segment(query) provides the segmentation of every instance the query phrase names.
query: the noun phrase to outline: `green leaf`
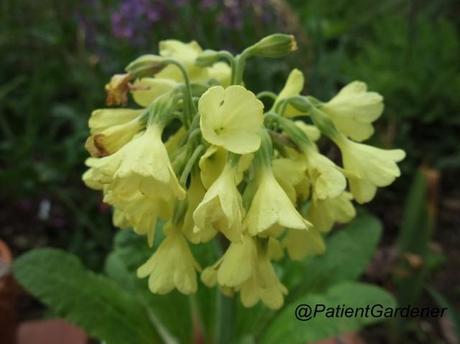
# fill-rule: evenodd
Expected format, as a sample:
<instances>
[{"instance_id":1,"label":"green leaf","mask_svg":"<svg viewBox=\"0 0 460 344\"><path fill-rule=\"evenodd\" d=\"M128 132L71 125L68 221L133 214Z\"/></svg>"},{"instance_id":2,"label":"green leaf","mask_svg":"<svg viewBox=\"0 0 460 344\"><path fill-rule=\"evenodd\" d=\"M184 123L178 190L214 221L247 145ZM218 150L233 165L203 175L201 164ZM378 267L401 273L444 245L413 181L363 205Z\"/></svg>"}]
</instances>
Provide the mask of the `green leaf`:
<instances>
[{"instance_id":1,"label":"green leaf","mask_svg":"<svg viewBox=\"0 0 460 344\"><path fill-rule=\"evenodd\" d=\"M353 222L342 229L340 229L327 240L326 251L324 255L311 258L305 262L299 263L291 263L290 268L286 273L283 281L291 292L288 296L288 300L312 291L321 291L334 284L348 280L353 280L359 277L368 265L374 253L381 235L381 224L375 217L366 214L359 217Z\"/></svg>"},{"instance_id":2,"label":"green leaf","mask_svg":"<svg viewBox=\"0 0 460 344\"><path fill-rule=\"evenodd\" d=\"M407 260L400 259L397 267L399 271L406 272L394 277L399 302L401 305L416 304L422 293L425 284L430 274L434 263L438 257L429 250L429 243L431 239L433 231L434 218L430 214L428 202L428 191L427 176L420 169L414 177L406 202L404 210L404 214L397 242L398 249L402 254L408 252L419 255L423 260L424 264L421 268L417 269L411 266Z\"/></svg>"},{"instance_id":3,"label":"green leaf","mask_svg":"<svg viewBox=\"0 0 460 344\"><path fill-rule=\"evenodd\" d=\"M135 298L110 280L87 270L75 256L56 249L39 249L27 253L15 261L13 268L14 274L19 283L26 289L65 318L86 330L91 335L105 341L110 344L143 343L148 344L161 342L142 305L137 302Z\"/></svg>"},{"instance_id":4,"label":"green leaf","mask_svg":"<svg viewBox=\"0 0 460 344\"><path fill-rule=\"evenodd\" d=\"M422 255L426 253L432 230L433 220L429 215L430 213L428 208L427 181L425 175L419 170L414 177L406 202L404 210L404 214L397 242L399 250L403 252L410 252Z\"/></svg>"},{"instance_id":5,"label":"green leaf","mask_svg":"<svg viewBox=\"0 0 460 344\"><path fill-rule=\"evenodd\" d=\"M192 341L193 325L191 314L192 314L189 297L176 291L170 293L165 295L158 295L151 293L148 287L147 279L139 279L136 275L137 268L145 262L153 253L155 249L149 248L144 237L140 237L129 230L125 230L118 232L115 238L115 250L107 257L105 269L106 273L122 287L132 295L134 295L150 314L157 329L164 339L170 342L188 343Z\"/></svg>"},{"instance_id":6,"label":"green leaf","mask_svg":"<svg viewBox=\"0 0 460 344\"><path fill-rule=\"evenodd\" d=\"M279 343L302 344L315 342L324 339L336 336L345 333L358 330L364 326L370 324L383 320L383 317L328 317L325 312L318 315L307 321L301 321L296 318L296 308L300 305L308 305L315 310L315 305L322 304L327 308L330 307L336 308L339 306L354 307L352 308L380 305L384 307L394 307L395 303L394 298L381 288L357 282L345 282L332 287L323 294L309 294L299 298L289 305L277 316L263 335L260 342L264 344Z\"/></svg>"}]
</instances>

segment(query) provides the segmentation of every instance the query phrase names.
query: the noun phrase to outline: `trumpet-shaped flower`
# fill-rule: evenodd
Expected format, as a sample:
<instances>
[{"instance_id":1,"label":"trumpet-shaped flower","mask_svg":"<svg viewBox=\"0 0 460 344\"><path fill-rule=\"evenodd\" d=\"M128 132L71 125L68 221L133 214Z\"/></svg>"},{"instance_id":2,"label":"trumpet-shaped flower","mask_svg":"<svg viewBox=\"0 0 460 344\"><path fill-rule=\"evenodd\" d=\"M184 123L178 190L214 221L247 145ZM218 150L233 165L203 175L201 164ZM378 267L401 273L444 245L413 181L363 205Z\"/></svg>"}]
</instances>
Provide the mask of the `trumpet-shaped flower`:
<instances>
[{"instance_id":1,"label":"trumpet-shaped flower","mask_svg":"<svg viewBox=\"0 0 460 344\"><path fill-rule=\"evenodd\" d=\"M302 217L275 178L271 169L265 167L258 179L258 187L250 206L245 220L245 224L248 230L251 235L256 235L277 225L293 229L306 230L311 224Z\"/></svg>"},{"instance_id":2,"label":"trumpet-shaped flower","mask_svg":"<svg viewBox=\"0 0 460 344\"><path fill-rule=\"evenodd\" d=\"M103 132L105 130L115 126L122 125L128 123L132 121L140 115L144 111L141 109L132 109L116 108L112 109L108 108L109 109L99 109L92 112L88 122L91 134L95 134Z\"/></svg>"},{"instance_id":3,"label":"trumpet-shaped flower","mask_svg":"<svg viewBox=\"0 0 460 344\"><path fill-rule=\"evenodd\" d=\"M163 192L167 195L172 194L178 199L184 199L186 193L179 184L176 176L173 170L165 147L161 139L162 129L156 125L152 125L147 128L144 134L131 141L123 152L123 158L115 175L115 179L120 182L120 185L129 185L129 187L136 187L143 193L154 197Z\"/></svg>"},{"instance_id":4,"label":"trumpet-shaped flower","mask_svg":"<svg viewBox=\"0 0 460 344\"><path fill-rule=\"evenodd\" d=\"M278 261L284 257L284 250L282 245L280 241L277 239L273 237L269 237L268 242L267 250L270 260L274 260ZM298 231L293 231L295 232L297 232ZM293 232L292 231L288 231L291 232Z\"/></svg>"},{"instance_id":5,"label":"trumpet-shaped flower","mask_svg":"<svg viewBox=\"0 0 460 344\"><path fill-rule=\"evenodd\" d=\"M245 154L254 152L259 148L261 140L259 132L262 127L263 121L263 105L252 92L239 85L232 85L225 89L220 86L215 86L208 89L201 97L199 101L198 107L200 115L200 125L204 139L210 143L224 148L231 152L239 154Z\"/></svg>"},{"instance_id":6,"label":"trumpet-shaped flower","mask_svg":"<svg viewBox=\"0 0 460 344\"><path fill-rule=\"evenodd\" d=\"M125 123L112 126L94 134L89 137L86 143L87 150L94 156L100 157L113 154L126 144L143 128L143 124L139 118L135 118L132 120Z\"/></svg>"},{"instance_id":7,"label":"trumpet-shaped flower","mask_svg":"<svg viewBox=\"0 0 460 344\"><path fill-rule=\"evenodd\" d=\"M314 197L321 199L332 198L336 197L342 193L346 187L346 178L335 164L325 156L312 149L306 152L307 172L312 185Z\"/></svg>"},{"instance_id":8,"label":"trumpet-shaped flower","mask_svg":"<svg viewBox=\"0 0 460 344\"><path fill-rule=\"evenodd\" d=\"M195 224L199 231L203 230L208 232L210 226L213 230L222 232L230 241L241 241L243 210L241 196L236 185L236 172L234 168L227 164L221 174L211 186L206 193L202 201L197 207L193 214Z\"/></svg>"},{"instance_id":9,"label":"trumpet-shaped flower","mask_svg":"<svg viewBox=\"0 0 460 344\"><path fill-rule=\"evenodd\" d=\"M337 95L328 102L323 104L321 108L331 119L339 130L349 137L357 141L362 141L370 137L374 131L372 124L382 113L384 108L383 101L383 97L379 94L375 92L367 92L367 86L364 82L354 81L342 88Z\"/></svg>"},{"instance_id":10,"label":"trumpet-shaped flower","mask_svg":"<svg viewBox=\"0 0 460 344\"><path fill-rule=\"evenodd\" d=\"M228 159L228 153L222 148L215 146L211 145L201 157L199 162L200 172L202 182L206 189L208 189L221 173ZM236 174L237 185L241 181L243 174L249 167L251 163L253 158L252 154L241 155L235 170Z\"/></svg>"},{"instance_id":11,"label":"trumpet-shaped flower","mask_svg":"<svg viewBox=\"0 0 460 344\"><path fill-rule=\"evenodd\" d=\"M405 158L405 152L400 149L386 150L359 143L354 142L343 137L341 137L336 141L341 151L343 163L349 182L351 191L355 199L360 203L364 203L369 201L374 197L377 187L389 186L395 179L400 176L400 171L397 163Z\"/></svg>"},{"instance_id":12,"label":"trumpet-shaped flower","mask_svg":"<svg viewBox=\"0 0 460 344\"><path fill-rule=\"evenodd\" d=\"M240 290L240 296L242 303L245 307L251 307L257 303L260 299L269 309L280 309L284 302L284 297L287 293L287 289L279 280L275 272L266 252L261 252L259 250L255 266L255 271L248 280L241 285Z\"/></svg>"},{"instance_id":13,"label":"trumpet-shaped flower","mask_svg":"<svg viewBox=\"0 0 460 344\"><path fill-rule=\"evenodd\" d=\"M199 163L200 170L201 180L205 188L209 190L209 188L219 176L224 168L227 160L227 152L223 149L216 146L211 145L201 157Z\"/></svg>"},{"instance_id":14,"label":"trumpet-shaped flower","mask_svg":"<svg viewBox=\"0 0 460 344\"><path fill-rule=\"evenodd\" d=\"M196 271L200 269L199 265L195 260L185 239L178 229L170 228L161 244L154 254L143 265L138 268L137 273L138 277L143 278L149 276L148 283L149 288L153 293L166 294L175 288L184 294L191 294L197 291Z\"/></svg>"},{"instance_id":15,"label":"trumpet-shaped flower","mask_svg":"<svg viewBox=\"0 0 460 344\"><path fill-rule=\"evenodd\" d=\"M98 173L97 169L93 168L93 166L97 164L98 160L99 159L91 157L87 159L86 158L85 164L90 168L82 174L82 179L86 186L94 190L103 190L104 188L104 175L100 173Z\"/></svg>"},{"instance_id":16,"label":"trumpet-shaped flower","mask_svg":"<svg viewBox=\"0 0 460 344\"><path fill-rule=\"evenodd\" d=\"M125 215L123 211L119 209L115 208L113 210L112 218L112 222L115 227L123 229L130 227L130 224Z\"/></svg>"},{"instance_id":17,"label":"trumpet-shaped flower","mask_svg":"<svg viewBox=\"0 0 460 344\"><path fill-rule=\"evenodd\" d=\"M109 189L106 193L103 201L112 205L119 211L123 213L124 220L137 234L147 236L147 240L150 247L153 245L156 230L156 226L158 218L165 220L167 220L171 217L174 203L173 200L167 200L158 196L153 198L147 197L138 191L134 190L132 192L129 196L123 195L121 197Z\"/></svg>"},{"instance_id":18,"label":"trumpet-shaped flower","mask_svg":"<svg viewBox=\"0 0 460 344\"><path fill-rule=\"evenodd\" d=\"M217 282L222 286L233 287L237 287L249 279L254 272L255 268L255 262L257 255L257 249L253 238L245 234L242 238L241 242L235 242L231 244L225 253L217 272Z\"/></svg>"},{"instance_id":19,"label":"trumpet-shaped flower","mask_svg":"<svg viewBox=\"0 0 460 344\"><path fill-rule=\"evenodd\" d=\"M214 237L217 232L212 226L206 226L201 229L195 226L193 218L193 214L195 210L202 200L207 190L203 186L199 174L196 172L191 175L190 181L190 185L187 194L187 209L184 217L183 228L184 235L186 236L189 241L195 244L206 242L210 240Z\"/></svg>"},{"instance_id":20,"label":"trumpet-shaped flower","mask_svg":"<svg viewBox=\"0 0 460 344\"><path fill-rule=\"evenodd\" d=\"M306 217L313 225L315 229L321 232L326 232L331 229L335 222L344 223L351 221L356 216L356 211L351 201L353 197L350 193L344 192L335 198L317 199L314 197L307 211Z\"/></svg>"},{"instance_id":21,"label":"trumpet-shaped flower","mask_svg":"<svg viewBox=\"0 0 460 344\"><path fill-rule=\"evenodd\" d=\"M306 164L299 160L295 160L284 158L280 158L272 161L273 172L276 179L282 187L286 193L293 204L296 204L297 198L296 192L296 188L302 181L305 176Z\"/></svg>"},{"instance_id":22,"label":"trumpet-shaped flower","mask_svg":"<svg viewBox=\"0 0 460 344\"><path fill-rule=\"evenodd\" d=\"M212 266L205 269L202 273L201 277L204 283L209 286L213 286L217 283L221 287L237 288L251 277L255 272L256 267L255 267L257 256L257 248L254 239L247 235L243 235L240 242L232 242L223 256Z\"/></svg>"},{"instance_id":23,"label":"trumpet-shaped flower","mask_svg":"<svg viewBox=\"0 0 460 344\"><path fill-rule=\"evenodd\" d=\"M289 231L283 239L283 244L287 251L289 256L292 260L296 260L300 261L309 255L318 255L324 253L325 249L325 244L323 239L320 233L313 227L307 231Z\"/></svg>"}]
</instances>

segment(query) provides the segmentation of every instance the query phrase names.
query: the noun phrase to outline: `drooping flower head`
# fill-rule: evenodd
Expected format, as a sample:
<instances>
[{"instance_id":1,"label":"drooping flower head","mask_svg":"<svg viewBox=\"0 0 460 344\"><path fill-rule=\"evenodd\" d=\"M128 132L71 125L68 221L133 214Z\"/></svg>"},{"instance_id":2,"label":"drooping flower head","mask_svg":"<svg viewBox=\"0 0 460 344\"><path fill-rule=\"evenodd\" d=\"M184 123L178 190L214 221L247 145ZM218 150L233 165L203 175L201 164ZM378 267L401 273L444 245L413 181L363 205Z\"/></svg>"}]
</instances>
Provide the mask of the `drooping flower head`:
<instances>
[{"instance_id":1,"label":"drooping flower head","mask_svg":"<svg viewBox=\"0 0 460 344\"><path fill-rule=\"evenodd\" d=\"M203 50L197 42L161 41L158 54L143 55L128 65L125 74L115 75L106 86L109 105L136 104L131 108L110 108L93 111L89 121L90 133L85 145L91 157L86 160L87 170L81 177L87 186L103 193L103 202L113 207L113 224L121 228L130 228L138 235L145 236L153 254L137 271L139 278L148 278L148 287L153 293L164 294L176 289L185 294L195 293L198 288L197 273L202 269L193 254L217 246L206 254L212 263L201 272L201 281L208 287L216 287L228 297L238 295L244 307L251 307L260 302L270 309L280 309L288 291L283 282L283 273L290 260L302 261L306 256L323 254L327 248L325 237L335 224L350 222L357 215L353 202L364 203L370 201L378 188L391 184L401 173L397 164L406 154L401 150L386 150L355 142L367 139L374 132L373 123L383 112L383 98L375 92L368 92L365 83L354 82L346 86L327 103L303 94L305 76L300 70L293 69L278 95L265 91L255 94L243 85L244 70L247 59L257 57L278 58L296 49L297 45L293 36L284 34L273 34L252 45L236 56L221 50ZM322 153L323 141L328 139L337 145L343 159ZM192 245L200 245L195 252Z\"/></svg>"}]
</instances>

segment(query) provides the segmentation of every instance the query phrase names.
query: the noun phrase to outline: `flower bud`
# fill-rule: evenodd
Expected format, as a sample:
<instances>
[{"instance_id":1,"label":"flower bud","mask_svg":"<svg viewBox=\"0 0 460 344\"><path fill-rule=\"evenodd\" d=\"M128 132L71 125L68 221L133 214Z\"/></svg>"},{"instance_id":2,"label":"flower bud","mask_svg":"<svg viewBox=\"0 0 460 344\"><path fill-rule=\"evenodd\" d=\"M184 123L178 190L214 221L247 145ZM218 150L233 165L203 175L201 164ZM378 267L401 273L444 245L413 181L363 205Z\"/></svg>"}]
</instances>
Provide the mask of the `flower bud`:
<instances>
[{"instance_id":1,"label":"flower bud","mask_svg":"<svg viewBox=\"0 0 460 344\"><path fill-rule=\"evenodd\" d=\"M220 57L221 57L219 52L212 50L205 50L197 56L196 61L195 59L195 64L200 67L206 67L210 66L219 61Z\"/></svg>"},{"instance_id":2,"label":"flower bud","mask_svg":"<svg viewBox=\"0 0 460 344\"><path fill-rule=\"evenodd\" d=\"M297 50L297 43L293 35L281 34L272 34L262 39L248 49L250 55L255 56L271 58L279 58L285 56L294 51Z\"/></svg>"},{"instance_id":3,"label":"flower bud","mask_svg":"<svg viewBox=\"0 0 460 344\"><path fill-rule=\"evenodd\" d=\"M138 58L132 62L126 67L126 71L132 75L137 78L141 77L152 76L156 74L166 67L167 63L165 62L165 58L157 55L150 54L148 55L144 55Z\"/></svg>"},{"instance_id":4,"label":"flower bud","mask_svg":"<svg viewBox=\"0 0 460 344\"><path fill-rule=\"evenodd\" d=\"M311 108L312 107L310 103L305 97L300 96L296 96L287 99L288 104L290 105L301 113L306 113L310 112Z\"/></svg>"}]
</instances>

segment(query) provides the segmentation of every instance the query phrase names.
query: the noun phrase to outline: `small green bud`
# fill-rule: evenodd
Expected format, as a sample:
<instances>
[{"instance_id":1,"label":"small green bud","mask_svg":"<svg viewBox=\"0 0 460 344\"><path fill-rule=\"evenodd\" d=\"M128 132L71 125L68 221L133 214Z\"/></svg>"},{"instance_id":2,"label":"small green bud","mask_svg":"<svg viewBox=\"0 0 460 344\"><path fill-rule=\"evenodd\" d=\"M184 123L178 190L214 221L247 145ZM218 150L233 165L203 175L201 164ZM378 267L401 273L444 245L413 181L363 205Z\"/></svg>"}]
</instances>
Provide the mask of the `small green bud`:
<instances>
[{"instance_id":1,"label":"small green bud","mask_svg":"<svg viewBox=\"0 0 460 344\"><path fill-rule=\"evenodd\" d=\"M166 67L167 64L164 57L158 56L159 55L147 54L149 55L144 55L138 58L129 64L125 69L128 73L137 78L138 77L152 76L156 74Z\"/></svg>"},{"instance_id":2,"label":"small green bud","mask_svg":"<svg viewBox=\"0 0 460 344\"><path fill-rule=\"evenodd\" d=\"M253 56L265 57L270 58L278 58L283 57L296 50L297 50L297 43L293 35L283 34L272 34L262 39L256 43L252 46L248 48L248 53Z\"/></svg>"},{"instance_id":3,"label":"small green bud","mask_svg":"<svg viewBox=\"0 0 460 344\"><path fill-rule=\"evenodd\" d=\"M210 50L206 50L199 54L195 61L195 64L200 67L207 67L212 65L217 62L218 62L221 57L221 55L218 51Z\"/></svg>"},{"instance_id":4,"label":"small green bud","mask_svg":"<svg viewBox=\"0 0 460 344\"><path fill-rule=\"evenodd\" d=\"M294 96L296 97L291 97L287 99L286 98L287 103L293 107L301 113L307 113L311 111L312 106L308 100L304 97L300 96Z\"/></svg>"}]
</instances>

